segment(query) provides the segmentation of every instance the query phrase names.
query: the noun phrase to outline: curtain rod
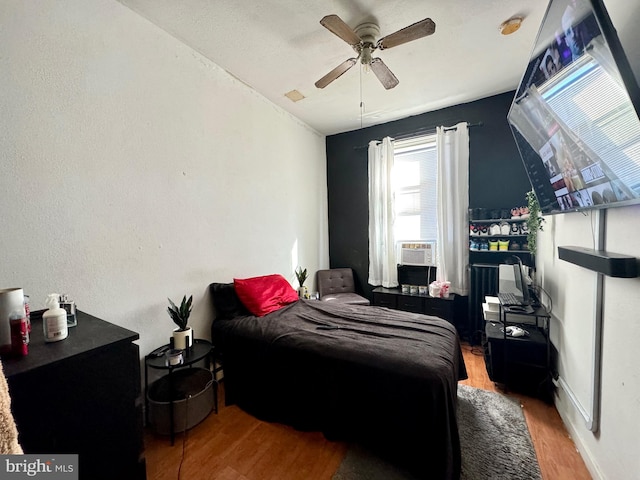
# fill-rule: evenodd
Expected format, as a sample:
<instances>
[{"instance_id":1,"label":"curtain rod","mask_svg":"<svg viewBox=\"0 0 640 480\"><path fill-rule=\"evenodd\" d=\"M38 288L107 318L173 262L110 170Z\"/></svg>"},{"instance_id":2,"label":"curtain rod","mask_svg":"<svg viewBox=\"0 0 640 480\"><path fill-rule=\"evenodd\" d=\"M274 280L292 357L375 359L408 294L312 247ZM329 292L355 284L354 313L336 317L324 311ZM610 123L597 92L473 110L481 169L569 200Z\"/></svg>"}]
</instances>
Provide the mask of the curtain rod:
<instances>
[{"instance_id":1,"label":"curtain rod","mask_svg":"<svg viewBox=\"0 0 640 480\"><path fill-rule=\"evenodd\" d=\"M479 122L472 124L467 122L467 127L470 128L474 127L483 126L483 122ZM452 126L450 127L445 127L444 129L445 131L454 130L458 127L456 126Z\"/></svg>"},{"instance_id":2,"label":"curtain rod","mask_svg":"<svg viewBox=\"0 0 640 480\"><path fill-rule=\"evenodd\" d=\"M436 127L426 127L410 131L402 132L398 134L393 136L394 140L400 140L413 137L419 136L423 134L432 134L436 132ZM483 126L483 122L482 121L475 123L467 123L468 128ZM358 149L368 148L368 144L366 145L355 146L353 150L360 150ZM444 131L454 130L458 127L454 126L444 127Z\"/></svg>"}]
</instances>

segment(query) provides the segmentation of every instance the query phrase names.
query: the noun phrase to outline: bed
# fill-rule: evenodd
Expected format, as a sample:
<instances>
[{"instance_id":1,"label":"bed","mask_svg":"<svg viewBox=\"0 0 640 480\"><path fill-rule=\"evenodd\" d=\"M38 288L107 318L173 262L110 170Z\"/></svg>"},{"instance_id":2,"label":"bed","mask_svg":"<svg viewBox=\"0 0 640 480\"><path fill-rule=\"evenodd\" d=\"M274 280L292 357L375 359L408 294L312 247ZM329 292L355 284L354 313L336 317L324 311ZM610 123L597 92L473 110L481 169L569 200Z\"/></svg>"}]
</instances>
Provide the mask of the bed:
<instances>
[{"instance_id":1,"label":"bed","mask_svg":"<svg viewBox=\"0 0 640 480\"><path fill-rule=\"evenodd\" d=\"M236 405L262 420L288 424L298 429L320 431L329 439L359 442L392 461L397 462L421 478L458 479L460 474L460 449L456 413L458 380L466 378L466 372L455 327L440 318L370 306L332 304L315 300L296 300L261 316L252 315L239 298L233 284L213 283L210 287L216 313L212 326L212 340L223 360L226 403Z\"/></svg>"}]
</instances>

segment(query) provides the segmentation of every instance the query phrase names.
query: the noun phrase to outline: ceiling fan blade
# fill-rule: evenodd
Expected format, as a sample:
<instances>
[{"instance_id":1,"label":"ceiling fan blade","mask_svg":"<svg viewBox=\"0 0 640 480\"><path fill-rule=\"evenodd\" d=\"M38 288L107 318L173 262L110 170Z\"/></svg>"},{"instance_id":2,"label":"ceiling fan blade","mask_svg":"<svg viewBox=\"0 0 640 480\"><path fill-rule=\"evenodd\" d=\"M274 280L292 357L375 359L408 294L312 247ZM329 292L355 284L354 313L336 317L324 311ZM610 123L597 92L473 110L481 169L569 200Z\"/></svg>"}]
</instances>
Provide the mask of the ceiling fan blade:
<instances>
[{"instance_id":1,"label":"ceiling fan blade","mask_svg":"<svg viewBox=\"0 0 640 480\"><path fill-rule=\"evenodd\" d=\"M338 15L333 14L323 17L320 21L321 25L322 25L337 36L352 46L358 45L361 41L360 37L354 32L352 28L347 25Z\"/></svg>"},{"instance_id":2,"label":"ceiling fan blade","mask_svg":"<svg viewBox=\"0 0 640 480\"><path fill-rule=\"evenodd\" d=\"M435 23L429 18L422 20L380 39L377 43L376 47L382 50L394 47L432 34L435 32Z\"/></svg>"},{"instance_id":3,"label":"ceiling fan blade","mask_svg":"<svg viewBox=\"0 0 640 480\"><path fill-rule=\"evenodd\" d=\"M357 60L356 58L350 58L345 61L332 70L316 82L315 83L316 88L323 88L338 78L356 64Z\"/></svg>"},{"instance_id":4,"label":"ceiling fan blade","mask_svg":"<svg viewBox=\"0 0 640 480\"><path fill-rule=\"evenodd\" d=\"M387 90L395 87L400 82L397 78L380 58L374 58L371 62L371 69L382 84Z\"/></svg>"}]
</instances>

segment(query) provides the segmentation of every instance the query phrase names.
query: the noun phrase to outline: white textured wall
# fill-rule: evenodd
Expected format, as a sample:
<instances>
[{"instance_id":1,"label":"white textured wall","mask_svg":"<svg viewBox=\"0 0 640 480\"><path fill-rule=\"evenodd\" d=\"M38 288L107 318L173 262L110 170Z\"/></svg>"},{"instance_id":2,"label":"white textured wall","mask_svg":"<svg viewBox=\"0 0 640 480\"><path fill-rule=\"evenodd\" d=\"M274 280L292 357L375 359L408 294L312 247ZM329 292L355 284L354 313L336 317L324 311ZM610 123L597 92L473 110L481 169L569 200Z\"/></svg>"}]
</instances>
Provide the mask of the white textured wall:
<instances>
[{"instance_id":1,"label":"white textured wall","mask_svg":"<svg viewBox=\"0 0 640 480\"><path fill-rule=\"evenodd\" d=\"M596 435L588 430L584 420L563 389L557 389L556 405L571 434L595 478L623 480L636 479L640 468L640 441L638 437L640 401L640 371L637 360L637 343L640 336L640 278L629 279L605 277L604 288L604 312L600 430ZM544 232L540 235L538 264L544 287L553 297L552 340L559 353L559 371L586 411L591 412L591 367L593 356L594 302L596 273L557 258L557 246L569 245L593 248L591 228L592 216L574 213L548 217ZM605 249L614 253L640 257L640 206L608 209L606 216L607 232Z\"/></svg>"},{"instance_id":2,"label":"white textured wall","mask_svg":"<svg viewBox=\"0 0 640 480\"><path fill-rule=\"evenodd\" d=\"M628 279L605 277L603 302L604 310L602 365L602 388L599 432L595 434L587 429L583 418L562 389L557 390L556 405L594 478L617 480L636 480L640 474L640 438L638 434L640 427L640 371L637 358L637 344L640 337L640 278ZM560 373L585 409L591 412L591 371L594 319L595 273L558 259L557 246L570 245L594 248L593 214L573 213L548 217L545 232L541 233L538 263L545 287L553 296L555 320L552 325L552 339L559 353L559 367ZM605 249L611 252L640 258L640 206L607 209ZM640 6L629 8L627 0L605 0L606 6L626 50L628 60L640 80L640 31L637 26L640 19Z\"/></svg>"},{"instance_id":3,"label":"white textured wall","mask_svg":"<svg viewBox=\"0 0 640 480\"><path fill-rule=\"evenodd\" d=\"M216 66L115 0L74 0L42 1L4 0L0 5L0 150L1 161L0 246L2 253L0 287L22 286L32 297L32 309L43 308L46 293L67 292L84 311L139 332L142 354L167 341L174 325L166 313L167 297L178 300L185 294L194 294L192 323L198 337L209 338L210 309L207 287L210 282L280 272L296 286L293 271L299 263L313 272L328 265L325 138L269 102Z\"/></svg>"}]
</instances>

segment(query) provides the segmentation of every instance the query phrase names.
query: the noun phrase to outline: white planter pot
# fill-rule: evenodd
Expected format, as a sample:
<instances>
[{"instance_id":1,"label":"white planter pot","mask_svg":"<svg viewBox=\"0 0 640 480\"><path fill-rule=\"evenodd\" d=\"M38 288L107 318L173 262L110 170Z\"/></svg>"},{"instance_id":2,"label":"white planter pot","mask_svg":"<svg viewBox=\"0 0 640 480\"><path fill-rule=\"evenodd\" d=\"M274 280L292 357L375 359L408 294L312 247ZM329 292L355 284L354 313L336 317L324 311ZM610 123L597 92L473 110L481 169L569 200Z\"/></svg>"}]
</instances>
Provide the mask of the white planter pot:
<instances>
[{"instance_id":1,"label":"white planter pot","mask_svg":"<svg viewBox=\"0 0 640 480\"><path fill-rule=\"evenodd\" d=\"M174 347L172 348L177 349L184 350L193 345L193 330L190 326L184 331L179 331L178 329L174 329L173 333Z\"/></svg>"}]
</instances>

